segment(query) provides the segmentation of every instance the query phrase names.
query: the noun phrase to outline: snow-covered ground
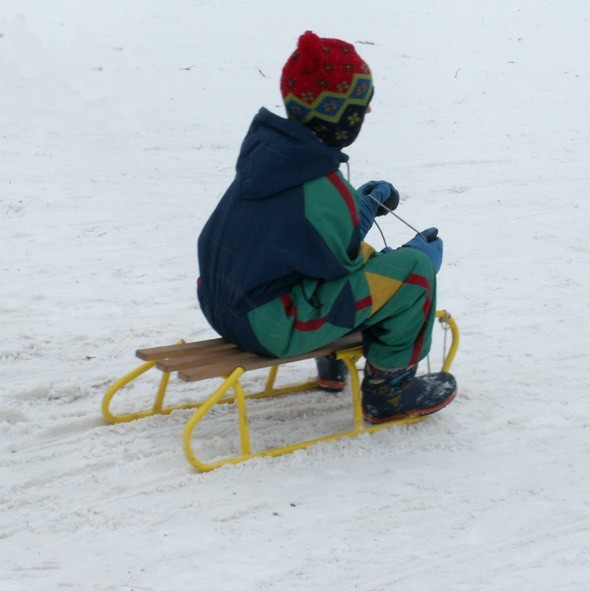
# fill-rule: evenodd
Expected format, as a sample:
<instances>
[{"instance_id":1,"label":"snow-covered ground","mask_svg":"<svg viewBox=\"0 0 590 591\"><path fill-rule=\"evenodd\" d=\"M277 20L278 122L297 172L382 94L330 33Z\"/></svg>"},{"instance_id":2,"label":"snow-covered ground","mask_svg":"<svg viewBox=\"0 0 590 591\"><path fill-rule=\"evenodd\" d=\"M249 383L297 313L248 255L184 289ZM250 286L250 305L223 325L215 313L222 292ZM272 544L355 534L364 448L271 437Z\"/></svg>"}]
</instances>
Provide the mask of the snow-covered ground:
<instances>
[{"instance_id":1,"label":"snow-covered ground","mask_svg":"<svg viewBox=\"0 0 590 591\"><path fill-rule=\"evenodd\" d=\"M580 590L590 588L589 346L590 4L584 0L415 1L403 2L164 0L3 0L0 10L0 222L1 226L0 359L0 587L1 591L94 590L139 591L304 589L330 591L437 590ZM278 80L282 65L305 29L353 41L374 72L376 88L373 110L358 141L350 149L352 183L387 177L404 195L398 212L418 227L438 226L447 251L439 279L439 305L453 312L463 339L453 368L461 391L453 405L422 423L319 446L278 459L261 459L203 474L194 473L181 451L181 434L187 411L116 426L103 424L99 403L108 384L136 365L135 348L214 336L194 301L195 238L232 176L237 149L254 113L262 105L282 114ZM261 425L254 445L346 421L347 399L312 394L286 402L256 405L252 417ZM204 438L220 452L235 441L227 415L213 417ZM380 223L391 245L407 240L413 234L391 216ZM286 377L308 377L312 365L289 365ZM139 398L149 391L147 380L129 394ZM192 395L204 396L206 385L195 384ZM381 247L381 236L372 230L370 241Z\"/></svg>"}]
</instances>

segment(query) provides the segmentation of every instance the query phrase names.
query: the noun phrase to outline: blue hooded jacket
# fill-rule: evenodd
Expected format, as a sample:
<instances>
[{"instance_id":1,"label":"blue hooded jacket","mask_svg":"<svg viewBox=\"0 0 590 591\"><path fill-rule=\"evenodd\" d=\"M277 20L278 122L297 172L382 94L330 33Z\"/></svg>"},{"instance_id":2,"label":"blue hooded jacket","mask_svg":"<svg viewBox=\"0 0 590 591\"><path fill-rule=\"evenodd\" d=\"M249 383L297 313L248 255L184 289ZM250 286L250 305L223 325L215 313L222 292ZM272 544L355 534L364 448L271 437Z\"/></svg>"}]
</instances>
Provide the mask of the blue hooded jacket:
<instances>
[{"instance_id":1,"label":"blue hooded jacket","mask_svg":"<svg viewBox=\"0 0 590 591\"><path fill-rule=\"evenodd\" d=\"M349 273L352 259L356 256L361 242L356 192L347 185L351 193L349 205L351 216L356 218L347 234L337 238L345 244L342 252L335 252L305 214L305 184L316 179L337 173L341 163L349 158L338 149L322 143L312 131L299 123L282 118L263 108L254 118L242 145L236 167L236 176L205 225L198 240L198 256L200 272L198 296L201 307L210 324L225 338L249 350L266 353L259 345L247 321L247 312L280 296L303 278L315 278L319 281L326 281Z\"/></svg>"}]
</instances>

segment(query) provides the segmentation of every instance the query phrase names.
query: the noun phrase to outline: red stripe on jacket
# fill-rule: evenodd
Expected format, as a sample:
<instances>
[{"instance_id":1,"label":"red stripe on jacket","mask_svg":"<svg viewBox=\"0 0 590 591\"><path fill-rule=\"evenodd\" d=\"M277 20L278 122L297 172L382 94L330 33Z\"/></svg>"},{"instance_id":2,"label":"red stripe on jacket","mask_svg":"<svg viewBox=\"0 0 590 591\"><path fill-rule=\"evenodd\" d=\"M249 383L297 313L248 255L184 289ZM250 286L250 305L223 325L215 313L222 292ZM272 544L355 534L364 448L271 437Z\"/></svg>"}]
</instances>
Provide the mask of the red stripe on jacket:
<instances>
[{"instance_id":1,"label":"red stripe on jacket","mask_svg":"<svg viewBox=\"0 0 590 591\"><path fill-rule=\"evenodd\" d=\"M359 225L359 217L355 201L350 191L345 184L340 176L336 173L331 173L327 175L328 180L333 184L345 201L347 206L354 226Z\"/></svg>"},{"instance_id":2,"label":"red stripe on jacket","mask_svg":"<svg viewBox=\"0 0 590 591\"><path fill-rule=\"evenodd\" d=\"M297 309L288 293L279 296L284 306L286 317L295 317L294 324L295 329L304 332L316 330L322 327L327 321L329 314L321 318L304 321L296 318L297 313ZM361 310L372 305L372 300L371 296L368 296L355 302L355 312Z\"/></svg>"},{"instance_id":3,"label":"red stripe on jacket","mask_svg":"<svg viewBox=\"0 0 590 591\"><path fill-rule=\"evenodd\" d=\"M409 363L412 365L418 363L420 353L422 349L423 345L426 327L426 320L430 312L432 304L430 295L431 290L429 281L425 277L415 274L410 274L404 283L420 286L424 288L426 292L425 298L425 302L423 306L424 322L420 330L417 338L414 344L411 358Z\"/></svg>"}]
</instances>

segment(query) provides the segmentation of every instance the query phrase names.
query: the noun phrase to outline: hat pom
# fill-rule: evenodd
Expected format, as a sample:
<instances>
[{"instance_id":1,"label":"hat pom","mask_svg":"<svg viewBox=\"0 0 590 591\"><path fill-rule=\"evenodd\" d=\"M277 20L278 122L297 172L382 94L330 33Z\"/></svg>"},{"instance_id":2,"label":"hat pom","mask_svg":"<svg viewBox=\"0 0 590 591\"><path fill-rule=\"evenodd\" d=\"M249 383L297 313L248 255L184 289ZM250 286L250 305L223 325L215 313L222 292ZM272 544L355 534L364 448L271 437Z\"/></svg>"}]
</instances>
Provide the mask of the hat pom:
<instances>
[{"instance_id":1,"label":"hat pom","mask_svg":"<svg viewBox=\"0 0 590 591\"><path fill-rule=\"evenodd\" d=\"M300 71L305 74L310 73L317 69L319 59L321 55L322 47L322 40L316 34L311 31L307 31L299 37L297 49L298 53L299 67Z\"/></svg>"}]
</instances>

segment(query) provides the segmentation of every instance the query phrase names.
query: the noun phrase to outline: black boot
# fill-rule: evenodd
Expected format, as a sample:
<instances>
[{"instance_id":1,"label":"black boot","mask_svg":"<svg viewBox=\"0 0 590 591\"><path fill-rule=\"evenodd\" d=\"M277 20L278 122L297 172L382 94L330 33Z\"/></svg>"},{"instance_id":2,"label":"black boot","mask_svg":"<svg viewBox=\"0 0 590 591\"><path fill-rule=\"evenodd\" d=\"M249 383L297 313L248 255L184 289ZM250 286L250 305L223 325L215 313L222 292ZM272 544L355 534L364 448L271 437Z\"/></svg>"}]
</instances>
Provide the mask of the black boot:
<instances>
[{"instance_id":1,"label":"black boot","mask_svg":"<svg viewBox=\"0 0 590 591\"><path fill-rule=\"evenodd\" d=\"M420 376L416 376L416 365L391 371L375 369L368 361L365 370L365 377L362 383L362 406L365 419L372 423L378 423L434 413L448 405L455 397L457 390L457 384L454 377L450 373L442 372L434 373Z\"/></svg>"},{"instance_id":2,"label":"black boot","mask_svg":"<svg viewBox=\"0 0 590 591\"><path fill-rule=\"evenodd\" d=\"M323 390L330 392L339 392L343 390L345 386L348 373L348 369L344 361L336 359L332 355L316 358L318 374L318 387Z\"/></svg>"}]
</instances>

